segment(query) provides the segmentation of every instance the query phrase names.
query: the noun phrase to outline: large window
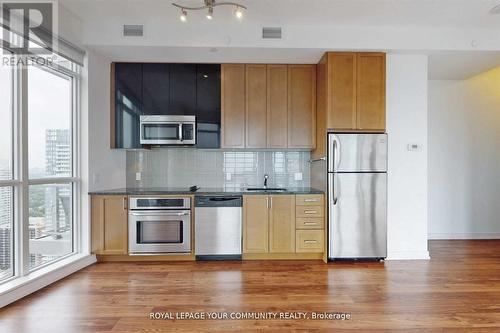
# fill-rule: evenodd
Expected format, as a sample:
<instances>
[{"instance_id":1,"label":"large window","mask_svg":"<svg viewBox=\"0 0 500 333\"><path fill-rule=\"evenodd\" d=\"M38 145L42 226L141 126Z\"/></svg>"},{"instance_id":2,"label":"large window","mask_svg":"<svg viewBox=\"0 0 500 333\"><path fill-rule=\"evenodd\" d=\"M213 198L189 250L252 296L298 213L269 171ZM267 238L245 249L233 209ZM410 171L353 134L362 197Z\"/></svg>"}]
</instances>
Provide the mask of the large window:
<instances>
[{"instance_id":1,"label":"large window","mask_svg":"<svg viewBox=\"0 0 500 333\"><path fill-rule=\"evenodd\" d=\"M79 74L77 66L40 66L36 65L22 66L0 65L0 283L12 278L26 275L36 269L48 266L58 260L78 251L75 232L78 221L77 217L79 193L77 134L77 106Z\"/></svg>"},{"instance_id":2,"label":"large window","mask_svg":"<svg viewBox=\"0 0 500 333\"><path fill-rule=\"evenodd\" d=\"M13 68L5 66L0 66L0 281L13 277L14 271L14 196L13 185L15 185L13 171L13 158L14 154L13 139Z\"/></svg>"}]
</instances>

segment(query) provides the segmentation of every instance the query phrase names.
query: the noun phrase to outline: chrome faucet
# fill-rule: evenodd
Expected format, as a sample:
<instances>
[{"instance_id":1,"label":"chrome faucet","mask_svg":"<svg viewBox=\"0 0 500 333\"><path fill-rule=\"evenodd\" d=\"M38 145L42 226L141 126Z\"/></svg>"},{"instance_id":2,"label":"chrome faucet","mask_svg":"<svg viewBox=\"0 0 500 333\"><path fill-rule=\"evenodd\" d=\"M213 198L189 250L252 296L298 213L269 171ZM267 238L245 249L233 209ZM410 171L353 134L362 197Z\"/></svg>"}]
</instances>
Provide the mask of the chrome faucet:
<instances>
[{"instance_id":1,"label":"chrome faucet","mask_svg":"<svg viewBox=\"0 0 500 333\"><path fill-rule=\"evenodd\" d=\"M267 182L269 177L266 173L264 176L264 186L262 187L267 188Z\"/></svg>"}]
</instances>

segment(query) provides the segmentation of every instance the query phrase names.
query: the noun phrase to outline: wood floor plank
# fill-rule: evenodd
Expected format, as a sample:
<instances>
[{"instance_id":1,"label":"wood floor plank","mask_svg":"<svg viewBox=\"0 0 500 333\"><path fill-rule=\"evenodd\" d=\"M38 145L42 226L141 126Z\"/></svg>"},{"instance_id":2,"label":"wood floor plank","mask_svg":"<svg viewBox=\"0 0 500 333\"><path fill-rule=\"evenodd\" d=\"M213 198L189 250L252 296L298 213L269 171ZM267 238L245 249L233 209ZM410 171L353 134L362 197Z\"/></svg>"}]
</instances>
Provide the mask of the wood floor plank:
<instances>
[{"instance_id":1,"label":"wood floor plank","mask_svg":"<svg viewBox=\"0 0 500 333\"><path fill-rule=\"evenodd\" d=\"M500 240L482 241L430 241L431 261L357 262L323 263L318 261L238 262L193 262L101 263L93 265L0 310L0 332L10 333L105 332L110 333L149 332L373 332L500 332ZM349 313L352 319L343 321L314 320L149 320L149 312L290 312L294 311L339 312Z\"/></svg>"}]
</instances>

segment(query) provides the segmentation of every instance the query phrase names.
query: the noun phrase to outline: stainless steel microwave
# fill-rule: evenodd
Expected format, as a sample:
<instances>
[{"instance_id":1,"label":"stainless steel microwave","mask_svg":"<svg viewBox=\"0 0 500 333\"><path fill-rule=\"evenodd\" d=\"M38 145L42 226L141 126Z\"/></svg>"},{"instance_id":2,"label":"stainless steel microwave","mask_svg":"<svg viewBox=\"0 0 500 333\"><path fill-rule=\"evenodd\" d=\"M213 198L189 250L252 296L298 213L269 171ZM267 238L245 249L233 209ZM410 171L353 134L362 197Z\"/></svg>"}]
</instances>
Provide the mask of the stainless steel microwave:
<instances>
[{"instance_id":1,"label":"stainless steel microwave","mask_svg":"<svg viewBox=\"0 0 500 333\"><path fill-rule=\"evenodd\" d=\"M196 145L196 116L172 115L145 115L140 117L140 143L147 145Z\"/></svg>"}]
</instances>

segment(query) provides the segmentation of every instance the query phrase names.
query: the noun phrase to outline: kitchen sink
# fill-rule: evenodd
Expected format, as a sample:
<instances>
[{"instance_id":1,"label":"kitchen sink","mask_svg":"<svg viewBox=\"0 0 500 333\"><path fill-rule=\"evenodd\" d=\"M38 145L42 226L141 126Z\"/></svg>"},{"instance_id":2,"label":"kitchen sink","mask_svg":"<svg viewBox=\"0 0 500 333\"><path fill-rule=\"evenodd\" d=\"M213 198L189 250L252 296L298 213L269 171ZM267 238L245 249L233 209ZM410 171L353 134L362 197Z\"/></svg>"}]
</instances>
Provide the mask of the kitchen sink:
<instances>
[{"instance_id":1,"label":"kitchen sink","mask_svg":"<svg viewBox=\"0 0 500 333\"><path fill-rule=\"evenodd\" d=\"M267 187L269 188L247 188L246 191L259 191L263 192L268 191L279 192L277 191L284 192L288 190L285 188L271 188Z\"/></svg>"}]
</instances>

